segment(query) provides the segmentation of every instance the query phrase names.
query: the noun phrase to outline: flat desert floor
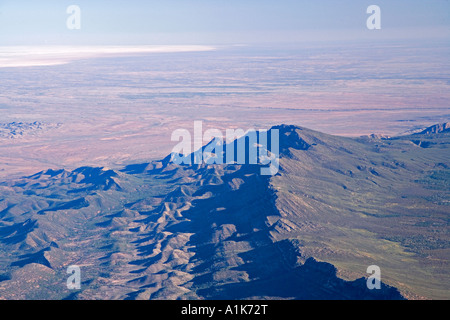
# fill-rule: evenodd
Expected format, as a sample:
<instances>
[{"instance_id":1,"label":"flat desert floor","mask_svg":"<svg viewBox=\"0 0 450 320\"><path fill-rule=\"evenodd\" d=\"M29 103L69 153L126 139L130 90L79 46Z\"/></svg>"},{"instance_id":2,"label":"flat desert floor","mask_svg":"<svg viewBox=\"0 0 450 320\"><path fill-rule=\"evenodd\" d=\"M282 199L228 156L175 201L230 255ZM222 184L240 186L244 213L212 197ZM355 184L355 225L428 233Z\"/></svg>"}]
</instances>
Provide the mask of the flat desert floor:
<instances>
[{"instance_id":1,"label":"flat desert floor","mask_svg":"<svg viewBox=\"0 0 450 320\"><path fill-rule=\"evenodd\" d=\"M175 129L184 128L192 132L194 119L203 121L204 130L211 128L267 129L276 124L293 124L336 135L353 136L372 134L398 135L450 119L449 99L450 95L450 46L441 44L419 45L392 42L384 45L352 44L345 46L331 46L309 45L288 48L235 46L223 47L205 47L195 50L113 51L95 55L73 53L60 60L56 55L41 55L39 63L11 64L11 56L16 52L22 52L22 61L32 49L23 48L18 51L0 47L0 180L34 173L49 168L73 169L83 165L113 167L165 157L177 142L171 142L171 134Z\"/></svg>"}]
</instances>

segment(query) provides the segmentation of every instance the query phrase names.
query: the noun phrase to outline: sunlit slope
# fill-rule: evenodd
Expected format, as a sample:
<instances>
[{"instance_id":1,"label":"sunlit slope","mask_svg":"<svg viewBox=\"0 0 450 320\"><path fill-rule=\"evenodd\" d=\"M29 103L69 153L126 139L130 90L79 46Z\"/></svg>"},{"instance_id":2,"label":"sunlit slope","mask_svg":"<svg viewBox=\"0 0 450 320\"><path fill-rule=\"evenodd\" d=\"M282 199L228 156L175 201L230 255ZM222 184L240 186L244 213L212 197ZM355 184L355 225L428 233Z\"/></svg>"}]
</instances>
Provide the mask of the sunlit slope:
<instances>
[{"instance_id":1,"label":"sunlit slope","mask_svg":"<svg viewBox=\"0 0 450 320\"><path fill-rule=\"evenodd\" d=\"M352 139L332 136L302 128L282 127L286 135L305 142L309 147L305 150L289 149L280 161L282 169L279 175L271 179L271 184L276 193L276 206L284 220L289 222L289 228L273 235L275 239L299 239L299 250L304 254L336 265L344 277L351 278L363 275L369 265L378 265L381 269L383 280L403 290L406 295L433 298L450 298L450 283L448 264L450 258L448 221L450 210L450 133L441 131L425 130L423 134L386 139L371 137Z\"/></svg>"}]
</instances>

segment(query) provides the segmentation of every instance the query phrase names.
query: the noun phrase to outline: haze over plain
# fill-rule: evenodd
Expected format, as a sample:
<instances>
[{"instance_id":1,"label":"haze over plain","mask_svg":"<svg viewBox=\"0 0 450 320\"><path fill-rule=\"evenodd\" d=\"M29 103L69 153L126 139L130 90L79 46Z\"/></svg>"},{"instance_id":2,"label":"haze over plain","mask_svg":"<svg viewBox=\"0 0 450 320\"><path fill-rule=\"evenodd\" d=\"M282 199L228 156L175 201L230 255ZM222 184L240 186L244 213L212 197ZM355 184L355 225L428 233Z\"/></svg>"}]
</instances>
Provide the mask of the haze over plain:
<instances>
[{"instance_id":1,"label":"haze over plain","mask_svg":"<svg viewBox=\"0 0 450 320\"><path fill-rule=\"evenodd\" d=\"M211 2L199 1L78 1L81 25L79 30L69 30L66 25L68 1L7 1L0 3L0 150L0 176L14 176L56 166L71 168L86 164L117 165L133 160L162 157L171 150L170 133L177 128L191 128L193 120L203 120L208 128L265 128L282 123L301 125L327 133L351 136L374 133L393 135L415 128L422 128L448 119L449 83L449 4L445 1L381 1L377 3L382 9L382 30L367 30L366 25L368 1L343 1L338 4L333 1L243 1Z\"/></svg>"}]
</instances>

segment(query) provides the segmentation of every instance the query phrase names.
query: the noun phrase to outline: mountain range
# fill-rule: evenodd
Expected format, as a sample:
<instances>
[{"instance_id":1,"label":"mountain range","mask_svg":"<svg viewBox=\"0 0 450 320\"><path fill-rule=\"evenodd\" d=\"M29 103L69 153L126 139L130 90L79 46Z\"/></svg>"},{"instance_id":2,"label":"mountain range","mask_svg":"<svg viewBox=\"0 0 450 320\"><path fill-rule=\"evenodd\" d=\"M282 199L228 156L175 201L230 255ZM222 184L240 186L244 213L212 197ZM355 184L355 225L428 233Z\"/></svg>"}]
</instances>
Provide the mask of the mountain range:
<instances>
[{"instance_id":1,"label":"mountain range","mask_svg":"<svg viewBox=\"0 0 450 320\"><path fill-rule=\"evenodd\" d=\"M448 267L450 255L449 219L450 191L450 132L448 124L438 124L415 134L391 137L373 135L356 138L334 136L297 126L281 125L270 128L279 130L279 171L273 176L260 175L260 164L205 164L177 165L171 162L171 154L161 160L128 165L123 168L83 167L71 171L55 168L22 178L0 182L0 299L334 299L450 299L450 285ZM78 265L81 271L81 289L70 290L66 287L67 267ZM367 289L367 266L380 266L382 289Z\"/></svg>"}]
</instances>

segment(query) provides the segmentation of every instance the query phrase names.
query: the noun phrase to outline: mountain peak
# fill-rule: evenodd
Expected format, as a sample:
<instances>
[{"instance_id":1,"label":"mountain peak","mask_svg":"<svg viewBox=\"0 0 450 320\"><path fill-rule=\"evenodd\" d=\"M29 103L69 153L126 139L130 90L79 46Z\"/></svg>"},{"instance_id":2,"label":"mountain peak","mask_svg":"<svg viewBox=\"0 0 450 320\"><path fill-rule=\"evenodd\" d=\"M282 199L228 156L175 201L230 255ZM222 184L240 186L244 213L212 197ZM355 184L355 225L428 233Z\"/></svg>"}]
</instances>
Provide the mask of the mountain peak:
<instances>
[{"instance_id":1,"label":"mountain peak","mask_svg":"<svg viewBox=\"0 0 450 320\"><path fill-rule=\"evenodd\" d=\"M442 123L433 125L416 134L435 134L447 132L450 132L450 123L446 122L447 123Z\"/></svg>"},{"instance_id":2,"label":"mountain peak","mask_svg":"<svg viewBox=\"0 0 450 320\"><path fill-rule=\"evenodd\" d=\"M278 129L281 135L282 134L289 133L294 131L297 130L302 130L302 128L298 126L294 125L282 124L281 125L277 125L272 127L271 129Z\"/></svg>"},{"instance_id":3,"label":"mountain peak","mask_svg":"<svg viewBox=\"0 0 450 320\"><path fill-rule=\"evenodd\" d=\"M287 125L283 124L281 125L274 126L269 130L273 130L275 129L279 130L279 140L280 154L290 155L289 148L300 150L308 150L312 145L305 141L300 132L304 130L303 128L293 125Z\"/></svg>"}]
</instances>

